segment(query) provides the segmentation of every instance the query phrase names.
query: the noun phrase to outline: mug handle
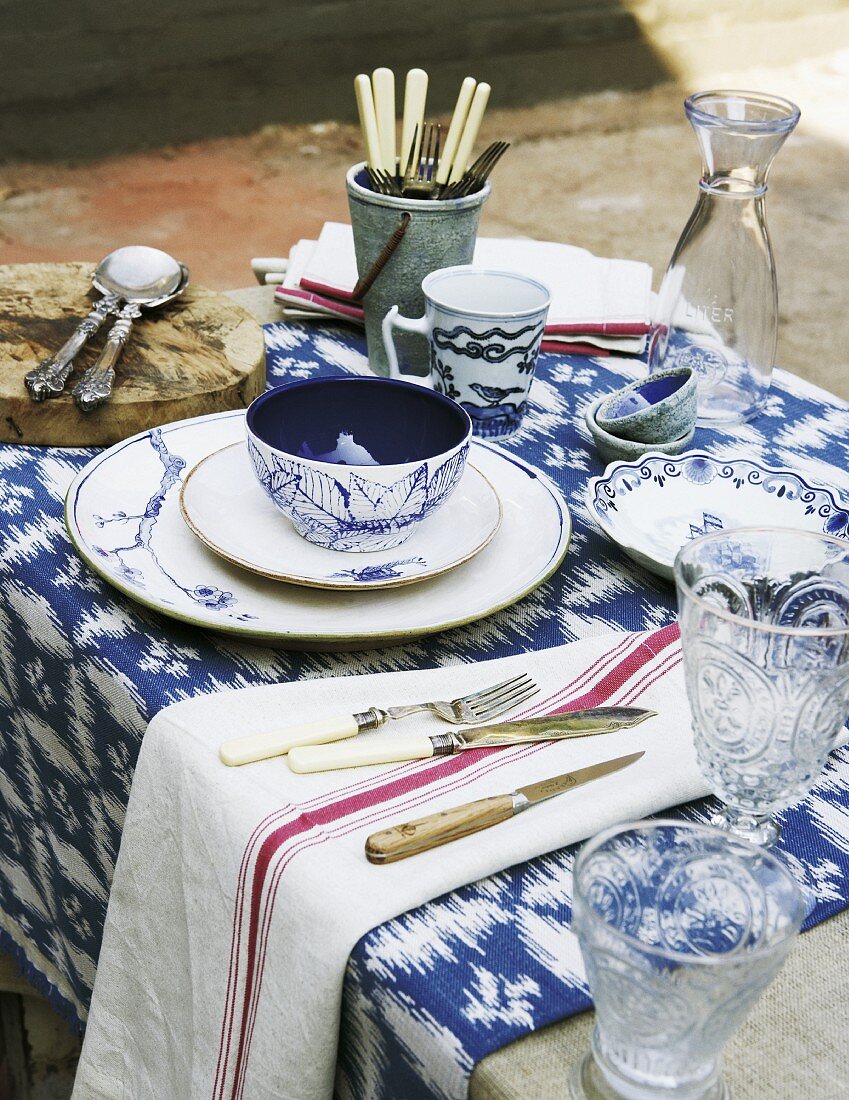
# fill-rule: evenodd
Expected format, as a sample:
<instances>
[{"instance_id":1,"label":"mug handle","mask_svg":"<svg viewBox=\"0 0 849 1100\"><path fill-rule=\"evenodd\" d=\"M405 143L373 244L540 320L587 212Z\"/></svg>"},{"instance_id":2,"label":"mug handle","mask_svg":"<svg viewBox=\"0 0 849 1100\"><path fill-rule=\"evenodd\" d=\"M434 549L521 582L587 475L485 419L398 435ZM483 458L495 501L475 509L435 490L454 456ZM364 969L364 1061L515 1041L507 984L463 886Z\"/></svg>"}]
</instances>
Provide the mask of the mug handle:
<instances>
[{"instance_id":1,"label":"mug handle","mask_svg":"<svg viewBox=\"0 0 849 1100\"><path fill-rule=\"evenodd\" d=\"M410 332L417 333L427 337L430 330L430 324L427 316L414 319L405 317L399 313L398 305L393 305L389 310L383 320L382 325L383 340L389 364L391 379L406 380L430 389L434 388L430 373L424 376L414 375L403 375L400 369L392 331L394 327Z\"/></svg>"}]
</instances>

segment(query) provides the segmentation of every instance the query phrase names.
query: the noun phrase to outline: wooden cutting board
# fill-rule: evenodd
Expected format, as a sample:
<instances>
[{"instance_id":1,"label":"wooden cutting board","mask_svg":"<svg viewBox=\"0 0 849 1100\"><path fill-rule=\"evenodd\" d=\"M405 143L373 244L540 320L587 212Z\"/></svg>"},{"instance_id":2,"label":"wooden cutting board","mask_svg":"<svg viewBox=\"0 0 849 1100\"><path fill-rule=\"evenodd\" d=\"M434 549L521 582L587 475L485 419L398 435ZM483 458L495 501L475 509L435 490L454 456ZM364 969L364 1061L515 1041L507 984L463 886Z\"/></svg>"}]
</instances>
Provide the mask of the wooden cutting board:
<instances>
[{"instance_id":1,"label":"wooden cutting board","mask_svg":"<svg viewBox=\"0 0 849 1100\"><path fill-rule=\"evenodd\" d=\"M171 305L144 313L137 322L117 368L114 392L109 404L89 414L80 413L69 394L77 378L97 357L112 321L110 317L78 357L64 394L40 403L32 402L23 383L24 375L63 344L100 295L91 288L90 277L94 263L0 265L0 442L77 446L111 444L154 426L199 415L247 406L265 386L265 358L262 328L247 311L222 294L191 284L182 297Z\"/></svg>"}]
</instances>

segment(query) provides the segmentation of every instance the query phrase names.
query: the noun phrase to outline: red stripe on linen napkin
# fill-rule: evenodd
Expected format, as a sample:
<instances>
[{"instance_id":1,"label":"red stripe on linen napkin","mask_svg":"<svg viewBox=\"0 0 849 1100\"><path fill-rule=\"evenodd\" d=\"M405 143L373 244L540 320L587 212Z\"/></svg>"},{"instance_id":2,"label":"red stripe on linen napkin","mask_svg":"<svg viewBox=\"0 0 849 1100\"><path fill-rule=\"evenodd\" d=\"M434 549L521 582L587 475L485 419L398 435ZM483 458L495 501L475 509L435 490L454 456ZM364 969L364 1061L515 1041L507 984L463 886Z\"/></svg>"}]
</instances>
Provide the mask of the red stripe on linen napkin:
<instances>
[{"instance_id":1,"label":"red stripe on linen napkin","mask_svg":"<svg viewBox=\"0 0 849 1100\"><path fill-rule=\"evenodd\" d=\"M347 303L295 288L281 286L276 289L275 298L279 301L290 302L294 305L304 302L325 308L341 316L362 322L364 318L364 312L361 306Z\"/></svg>"},{"instance_id":2,"label":"red stripe on linen napkin","mask_svg":"<svg viewBox=\"0 0 849 1100\"><path fill-rule=\"evenodd\" d=\"M612 352L608 349L599 347L593 344L578 342L550 341L543 339L540 345L540 351L544 353L585 355L596 357L608 357Z\"/></svg>"},{"instance_id":3,"label":"red stripe on linen napkin","mask_svg":"<svg viewBox=\"0 0 849 1100\"><path fill-rule=\"evenodd\" d=\"M354 302L353 295L351 290L341 288L322 283L305 276L299 280L299 287L312 291L321 295L329 296L343 301Z\"/></svg>"},{"instance_id":4,"label":"red stripe on linen napkin","mask_svg":"<svg viewBox=\"0 0 849 1100\"><path fill-rule=\"evenodd\" d=\"M578 322L564 323L553 322L546 325L544 332L553 335L579 335L586 334L614 336L638 336L647 334L651 328L649 322L639 321L605 322ZM297 288L278 287L281 292L289 293L307 292L335 300L332 304L354 302L351 291L314 280L305 275L300 280ZM303 298L310 296L302 293Z\"/></svg>"},{"instance_id":5,"label":"red stripe on linen napkin","mask_svg":"<svg viewBox=\"0 0 849 1100\"><path fill-rule=\"evenodd\" d=\"M560 323L554 322L545 326L545 333L556 335L586 334L616 336L637 336L647 334L651 328L650 324L646 322L588 322Z\"/></svg>"},{"instance_id":6,"label":"red stripe on linen napkin","mask_svg":"<svg viewBox=\"0 0 849 1100\"><path fill-rule=\"evenodd\" d=\"M677 621L656 631L640 642L636 649L596 682L591 689L581 696L571 699L567 705L557 708L549 713L562 713L569 711L594 707L602 705L639 670L668 646L678 641L680 634Z\"/></svg>"},{"instance_id":7,"label":"red stripe on linen napkin","mask_svg":"<svg viewBox=\"0 0 849 1100\"><path fill-rule=\"evenodd\" d=\"M463 786L488 769L484 761L497 755L500 750L484 750L442 759L430 766L417 762L395 768L388 783L371 776L297 806L287 805L259 822L245 848L239 874L235 906L225 1010L222 1025L214 1090L214 1100L222 1100L228 1092L232 1100L238 1100L242 1095L261 986L266 944L277 889L284 867L302 850L328 840L327 826L338 825L363 811L442 782L443 788ZM542 709L570 694L568 701L547 711L557 713L603 704L666 648L679 639L677 622L644 636L631 648L636 636L628 635L569 684L537 705ZM679 661L666 659L662 669L628 693L634 699ZM228 1082L234 1033L239 1032L231 1088ZM246 934L247 959L240 977L243 930ZM307 844L305 834L317 827L325 830ZM601 674L584 694L572 695L569 688L580 690ZM283 855L274 868L269 885L268 877L275 856ZM250 891L245 890L252 860L253 870ZM351 828L363 827L360 818ZM625 650L625 655L610 665Z\"/></svg>"},{"instance_id":8,"label":"red stripe on linen napkin","mask_svg":"<svg viewBox=\"0 0 849 1100\"><path fill-rule=\"evenodd\" d=\"M277 286L275 293L276 301L296 307L300 304L314 305L344 319L363 322L364 312L361 306L353 301L350 294L303 278L298 287ZM553 335L584 334L627 335L634 336L643 335L649 330L647 325L624 323L603 324L546 325L543 333ZM609 357L612 350L579 340L569 341L543 339L539 350L544 353L583 355L597 357Z\"/></svg>"}]
</instances>

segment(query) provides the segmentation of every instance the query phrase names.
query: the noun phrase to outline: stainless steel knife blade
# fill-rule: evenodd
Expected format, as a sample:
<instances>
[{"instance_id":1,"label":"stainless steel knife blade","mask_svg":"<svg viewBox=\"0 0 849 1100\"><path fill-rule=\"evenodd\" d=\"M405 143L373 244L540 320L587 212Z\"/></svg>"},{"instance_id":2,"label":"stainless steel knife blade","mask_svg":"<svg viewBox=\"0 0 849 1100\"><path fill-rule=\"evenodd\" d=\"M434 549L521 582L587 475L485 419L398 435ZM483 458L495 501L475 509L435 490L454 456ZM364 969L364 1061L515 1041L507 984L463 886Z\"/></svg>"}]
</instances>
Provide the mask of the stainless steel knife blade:
<instances>
[{"instance_id":1,"label":"stainless steel knife blade","mask_svg":"<svg viewBox=\"0 0 849 1100\"><path fill-rule=\"evenodd\" d=\"M533 805L554 797L566 791L622 769L634 763L644 755L643 750L629 755L600 762L590 766L543 780L517 789L513 794L527 800L528 805Z\"/></svg>"}]
</instances>

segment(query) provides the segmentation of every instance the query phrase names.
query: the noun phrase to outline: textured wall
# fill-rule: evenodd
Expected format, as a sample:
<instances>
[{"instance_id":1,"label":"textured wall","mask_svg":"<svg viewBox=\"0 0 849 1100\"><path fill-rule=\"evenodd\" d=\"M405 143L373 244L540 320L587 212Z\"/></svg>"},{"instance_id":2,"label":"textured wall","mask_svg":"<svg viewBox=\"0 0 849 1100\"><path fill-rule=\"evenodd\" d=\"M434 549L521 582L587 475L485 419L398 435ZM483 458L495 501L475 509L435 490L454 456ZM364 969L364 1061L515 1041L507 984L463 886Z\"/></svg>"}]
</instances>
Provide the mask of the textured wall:
<instances>
[{"instance_id":1,"label":"textured wall","mask_svg":"<svg viewBox=\"0 0 849 1100\"><path fill-rule=\"evenodd\" d=\"M253 129L267 123L349 118L354 114L353 75L386 63L400 73L417 64L431 72L434 109L449 109L461 78L469 73L496 84L498 105L526 103L584 86L636 86L649 84L663 72L642 40L636 20L613 0L325 0L100 0L0 0L0 154L3 158L76 156Z\"/></svg>"},{"instance_id":2,"label":"textured wall","mask_svg":"<svg viewBox=\"0 0 849 1100\"><path fill-rule=\"evenodd\" d=\"M660 56L670 49L689 55L711 43L719 56L760 52L767 61L774 28L814 14L846 11L846 0L746 0L714 0L708 9L698 0L266 0L0 0L0 159L84 157L103 152L252 130L264 124L351 118L354 112L352 75L385 63L400 73L417 64L431 72L434 110L450 109L460 78L469 73L493 83L498 106L525 104L577 90L646 87L670 74ZM665 44L659 54L648 38Z\"/></svg>"}]
</instances>

